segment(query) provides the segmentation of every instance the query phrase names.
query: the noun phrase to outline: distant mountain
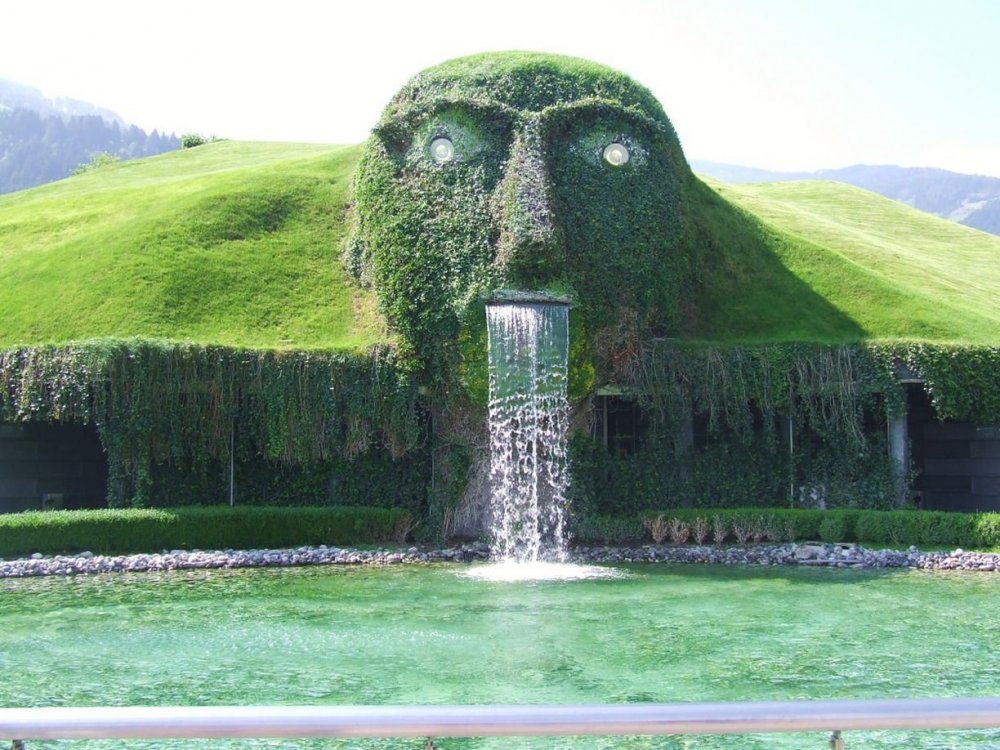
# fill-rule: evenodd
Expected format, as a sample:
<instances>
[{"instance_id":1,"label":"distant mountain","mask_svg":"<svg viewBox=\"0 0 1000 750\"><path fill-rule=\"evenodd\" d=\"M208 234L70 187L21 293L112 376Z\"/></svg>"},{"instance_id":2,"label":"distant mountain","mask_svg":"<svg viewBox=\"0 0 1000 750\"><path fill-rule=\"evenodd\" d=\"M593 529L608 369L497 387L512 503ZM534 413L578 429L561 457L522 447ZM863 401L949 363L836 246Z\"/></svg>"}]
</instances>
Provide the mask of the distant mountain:
<instances>
[{"instance_id":1,"label":"distant mountain","mask_svg":"<svg viewBox=\"0 0 1000 750\"><path fill-rule=\"evenodd\" d=\"M780 172L705 161L694 160L691 164L695 172L732 184L776 182L798 180L833 180L869 190L919 209L995 235L1000 235L1000 178L962 174L940 169L858 165L837 169L812 172Z\"/></svg>"},{"instance_id":2,"label":"distant mountain","mask_svg":"<svg viewBox=\"0 0 1000 750\"><path fill-rule=\"evenodd\" d=\"M79 100L60 97L48 99L39 89L0 78L0 108L11 109L19 108L32 110L46 117L59 116L65 118L74 117L97 116L110 124L117 124L122 127L127 127L127 123L116 113Z\"/></svg>"},{"instance_id":3,"label":"distant mountain","mask_svg":"<svg viewBox=\"0 0 1000 750\"><path fill-rule=\"evenodd\" d=\"M142 156L148 156L179 148L179 139L173 135L161 134L155 130L150 133L127 123L115 113L88 103L66 98L48 98L35 88L0 79L0 193L11 192L67 177L78 166L89 161L97 154L105 152L125 160Z\"/></svg>"}]
</instances>

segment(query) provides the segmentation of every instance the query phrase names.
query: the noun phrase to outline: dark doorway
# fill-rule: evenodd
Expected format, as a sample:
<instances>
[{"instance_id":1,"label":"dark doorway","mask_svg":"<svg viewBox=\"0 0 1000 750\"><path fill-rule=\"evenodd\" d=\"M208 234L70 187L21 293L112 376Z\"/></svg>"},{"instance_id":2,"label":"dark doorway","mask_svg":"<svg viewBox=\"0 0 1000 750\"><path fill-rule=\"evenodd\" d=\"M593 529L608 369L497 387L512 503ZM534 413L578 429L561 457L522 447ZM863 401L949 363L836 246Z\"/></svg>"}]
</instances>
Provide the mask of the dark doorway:
<instances>
[{"instance_id":1,"label":"dark doorway","mask_svg":"<svg viewBox=\"0 0 1000 750\"><path fill-rule=\"evenodd\" d=\"M0 512L65 508L70 509L102 507L106 504L108 464L95 426L38 424L24 424L0 424Z\"/></svg>"}]
</instances>

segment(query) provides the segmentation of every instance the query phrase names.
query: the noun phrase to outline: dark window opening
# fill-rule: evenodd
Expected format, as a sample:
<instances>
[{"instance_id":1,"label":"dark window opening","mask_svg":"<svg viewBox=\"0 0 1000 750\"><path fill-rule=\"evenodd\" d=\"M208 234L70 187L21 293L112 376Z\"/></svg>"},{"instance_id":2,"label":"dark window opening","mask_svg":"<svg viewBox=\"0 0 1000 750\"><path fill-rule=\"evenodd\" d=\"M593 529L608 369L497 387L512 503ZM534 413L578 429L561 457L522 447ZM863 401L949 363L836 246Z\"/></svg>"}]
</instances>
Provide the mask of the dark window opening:
<instances>
[{"instance_id":1,"label":"dark window opening","mask_svg":"<svg viewBox=\"0 0 1000 750\"><path fill-rule=\"evenodd\" d=\"M0 424L0 512L16 512L25 510L93 508L105 506L108 480L108 464L95 426L86 425L39 424Z\"/></svg>"},{"instance_id":2,"label":"dark window opening","mask_svg":"<svg viewBox=\"0 0 1000 750\"><path fill-rule=\"evenodd\" d=\"M636 454L645 444L649 429L649 418L634 401L617 396L600 395L595 398L592 436L606 448L612 455L622 456Z\"/></svg>"},{"instance_id":3,"label":"dark window opening","mask_svg":"<svg viewBox=\"0 0 1000 750\"><path fill-rule=\"evenodd\" d=\"M929 396L920 384L909 384L907 388L907 428L910 444L911 460L918 473L915 487L922 507L927 509L971 512L1000 510L1000 427L961 422L949 419L939 420Z\"/></svg>"}]
</instances>

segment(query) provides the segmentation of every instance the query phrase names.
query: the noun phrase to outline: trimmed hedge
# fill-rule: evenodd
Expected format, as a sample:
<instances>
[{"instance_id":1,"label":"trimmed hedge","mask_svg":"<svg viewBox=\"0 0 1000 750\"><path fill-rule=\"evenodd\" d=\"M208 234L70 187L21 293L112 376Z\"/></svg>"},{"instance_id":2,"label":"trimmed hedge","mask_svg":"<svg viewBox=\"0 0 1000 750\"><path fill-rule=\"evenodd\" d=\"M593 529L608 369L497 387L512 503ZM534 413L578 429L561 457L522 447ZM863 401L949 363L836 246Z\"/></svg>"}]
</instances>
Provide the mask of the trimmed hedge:
<instances>
[{"instance_id":1,"label":"trimmed hedge","mask_svg":"<svg viewBox=\"0 0 1000 750\"><path fill-rule=\"evenodd\" d=\"M191 507L168 509L114 509L34 512L0 515L0 556L9 557L38 552L48 554L89 550L97 554L155 552L165 549L232 549L277 548L322 544L355 545L403 541L413 526L413 516L403 508L339 507ZM987 548L1000 547L1000 513L967 514L926 511L890 511L779 509L681 509L630 516L591 516L573 519L572 532L574 541L585 544L634 544L652 542L650 523L659 518L665 528L675 519L692 532L698 518L709 526L708 541L714 541L712 525L724 526L727 543L737 542L736 528L751 541L800 541L855 542L896 546L935 545Z\"/></svg>"},{"instance_id":2,"label":"trimmed hedge","mask_svg":"<svg viewBox=\"0 0 1000 750\"><path fill-rule=\"evenodd\" d=\"M787 541L857 542L871 545L910 546L958 546L976 549L1000 547L1000 513L971 514L929 511L909 511L778 509L680 509L664 511L649 511L636 516L593 516L575 521L573 529L573 540L586 544L617 544L650 543L653 534L648 527L654 519L662 519L662 528L666 528L674 518L691 528L696 519L702 519L710 526L718 518L727 530L726 543L738 541L734 532L736 526L752 540ZM707 542L715 539L710 531Z\"/></svg>"},{"instance_id":3,"label":"trimmed hedge","mask_svg":"<svg viewBox=\"0 0 1000 750\"><path fill-rule=\"evenodd\" d=\"M97 553L151 553L166 549L233 549L278 548L320 544L357 545L402 540L412 525L412 516L406 510L363 507L187 507L171 509L118 509L30 512L0 516L0 555L7 557L39 552L47 554L86 551Z\"/></svg>"}]
</instances>

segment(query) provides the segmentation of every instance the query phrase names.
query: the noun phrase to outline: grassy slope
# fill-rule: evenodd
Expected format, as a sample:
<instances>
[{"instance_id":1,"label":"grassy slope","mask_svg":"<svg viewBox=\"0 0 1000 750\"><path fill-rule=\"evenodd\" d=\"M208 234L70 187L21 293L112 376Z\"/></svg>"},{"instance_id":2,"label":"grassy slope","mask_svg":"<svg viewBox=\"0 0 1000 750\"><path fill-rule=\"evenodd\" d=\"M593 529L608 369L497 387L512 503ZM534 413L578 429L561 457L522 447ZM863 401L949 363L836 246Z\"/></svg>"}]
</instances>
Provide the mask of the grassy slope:
<instances>
[{"instance_id":1,"label":"grassy slope","mask_svg":"<svg viewBox=\"0 0 1000 750\"><path fill-rule=\"evenodd\" d=\"M258 347L361 347L380 338L371 300L349 284L340 266L338 247L344 228L342 214L358 148L349 147L223 142L103 168L41 188L0 196L0 345L140 335L168 339Z\"/></svg>"},{"instance_id":2,"label":"grassy slope","mask_svg":"<svg viewBox=\"0 0 1000 750\"><path fill-rule=\"evenodd\" d=\"M841 342L875 338L999 344L1000 336L1000 238L963 227L856 188L830 181L731 186L712 182L713 193L701 196L702 211L712 225L716 240L695 337L715 341L795 340Z\"/></svg>"},{"instance_id":3,"label":"grassy slope","mask_svg":"<svg viewBox=\"0 0 1000 750\"><path fill-rule=\"evenodd\" d=\"M364 346L383 337L370 295L357 290L346 279L338 255L348 186L359 148L223 142L110 167L0 199L0 346L101 337L143 336L254 347L336 348ZM864 191L834 183L809 182L738 186L696 184L690 199L707 270L697 303L690 313L689 337L706 342L799 341L846 342L869 338L1000 343L1000 239L940 220Z\"/></svg>"}]
</instances>

